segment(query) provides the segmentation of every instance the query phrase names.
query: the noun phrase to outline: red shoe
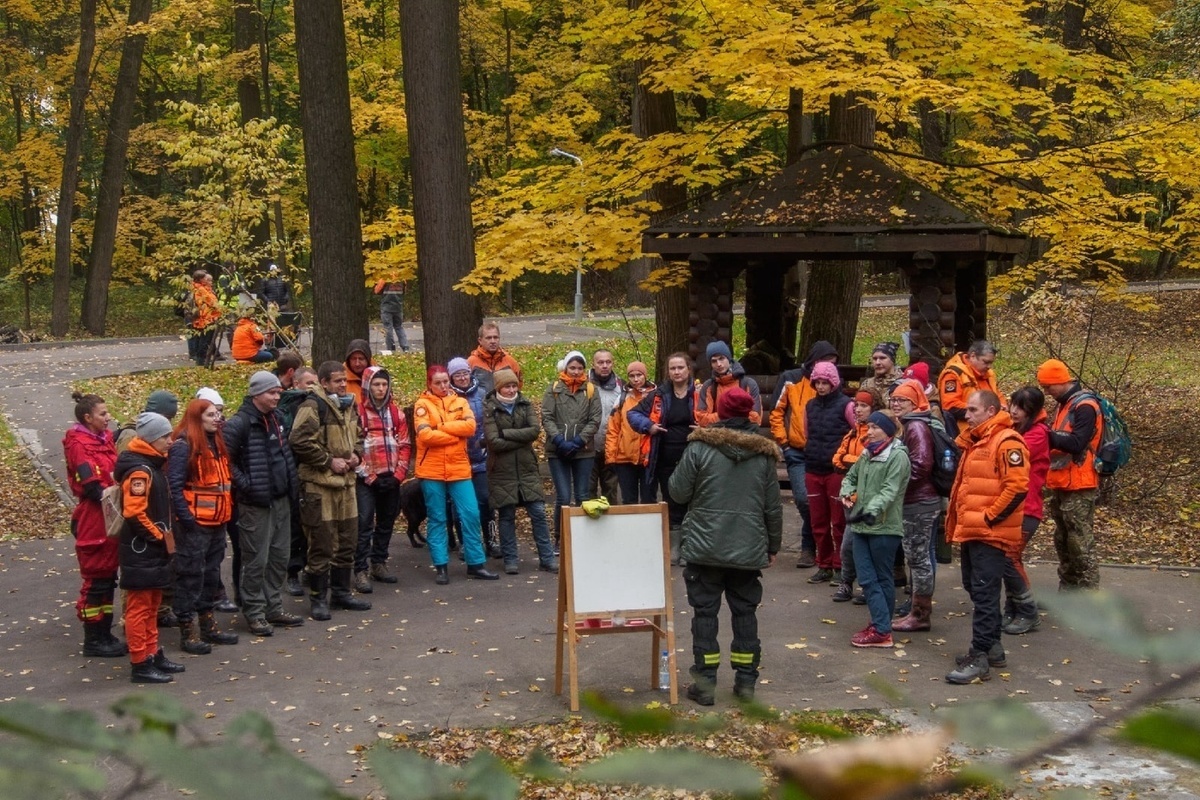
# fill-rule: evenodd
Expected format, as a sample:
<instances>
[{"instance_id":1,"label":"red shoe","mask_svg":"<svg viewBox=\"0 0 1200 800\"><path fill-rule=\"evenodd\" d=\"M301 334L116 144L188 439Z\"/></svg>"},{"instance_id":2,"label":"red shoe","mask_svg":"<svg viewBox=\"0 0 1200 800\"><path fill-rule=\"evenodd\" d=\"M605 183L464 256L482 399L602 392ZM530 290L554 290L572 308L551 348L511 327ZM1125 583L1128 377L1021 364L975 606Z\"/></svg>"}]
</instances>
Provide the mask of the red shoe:
<instances>
[{"instance_id":1,"label":"red shoe","mask_svg":"<svg viewBox=\"0 0 1200 800\"><path fill-rule=\"evenodd\" d=\"M863 648L869 647L888 648L893 648L893 639L890 633L883 634L878 632L872 623L867 628L853 636L851 642L853 646Z\"/></svg>"}]
</instances>

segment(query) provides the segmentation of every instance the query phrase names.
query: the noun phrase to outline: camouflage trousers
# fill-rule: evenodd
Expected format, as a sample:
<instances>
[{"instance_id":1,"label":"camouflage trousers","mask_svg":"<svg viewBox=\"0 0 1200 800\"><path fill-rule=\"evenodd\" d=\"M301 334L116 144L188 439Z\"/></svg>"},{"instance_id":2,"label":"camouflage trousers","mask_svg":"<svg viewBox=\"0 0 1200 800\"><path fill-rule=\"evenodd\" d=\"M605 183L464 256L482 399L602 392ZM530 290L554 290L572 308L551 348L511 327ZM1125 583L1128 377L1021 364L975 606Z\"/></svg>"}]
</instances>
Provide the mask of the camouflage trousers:
<instances>
[{"instance_id":1,"label":"camouflage trousers","mask_svg":"<svg viewBox=\"0 0 1200 800\"><path fill-rule=\"evenodd\" d=\"M1100 581L1094 541L1093 524L1097 489L1073 491L1050 490L1049 510L1054 523L1054 542L1059 562L1058 572L1060 589L1098 589Z\"/></svg>"},{"instance_id":2,"label":"camouflage trousers","mask_svg":"<svg viewBox=\"0 0 1200 800\"><path fill-rule=\"evenodd\" d=\"M354 485L338 489L311 484L304 484L300 499L301 522L308 541L308 546L306 571L311 575L322 575L332 569L352 568L358 539L358 526L356 494Z\"/></svg>"}]
</instances>

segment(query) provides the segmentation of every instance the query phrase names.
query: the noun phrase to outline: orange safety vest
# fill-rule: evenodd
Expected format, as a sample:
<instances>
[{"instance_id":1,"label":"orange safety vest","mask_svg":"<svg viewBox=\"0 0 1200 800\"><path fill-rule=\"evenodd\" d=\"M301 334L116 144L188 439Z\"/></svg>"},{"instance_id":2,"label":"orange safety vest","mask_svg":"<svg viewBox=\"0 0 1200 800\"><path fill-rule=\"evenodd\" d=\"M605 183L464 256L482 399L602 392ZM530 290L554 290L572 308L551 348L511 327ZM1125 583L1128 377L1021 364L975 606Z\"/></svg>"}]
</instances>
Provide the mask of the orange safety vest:
<instances>
[{"instance_id":1,"label":"orange safety vest","mask_svg":"<svg viewBox=\"0 0 1200 800\"><path fill-rule=\"evenodd\" d=\"M231 476L228 459L214 457L206 441L189 469L189 479L183 490L184 497L192 514L199 525L216 526L228 522L232 515Z\"/></svg>"},{"instance_id":2,"label":"orange safety vest","mask_svg":"<svg viewBox=\"0 0 1200 800\"><path fill-rule=\"evenodd\" d=\"M1060 450L1050 449L1050 468L1047 474L1046 484L1047 488L1071 491L1094 489L1099 486L1099 477L1095 467L1095 455L1099 448L1103 432L1103 417L1098 403L1094 396L1077 394L1067 402L1059 404L1052 429L1055 432L1069 433L1073 430L1071 412L1078 405L1088 404L1096 410L1096 429L1086 451L1077 457Z\"/></svg>"}]
</instances>

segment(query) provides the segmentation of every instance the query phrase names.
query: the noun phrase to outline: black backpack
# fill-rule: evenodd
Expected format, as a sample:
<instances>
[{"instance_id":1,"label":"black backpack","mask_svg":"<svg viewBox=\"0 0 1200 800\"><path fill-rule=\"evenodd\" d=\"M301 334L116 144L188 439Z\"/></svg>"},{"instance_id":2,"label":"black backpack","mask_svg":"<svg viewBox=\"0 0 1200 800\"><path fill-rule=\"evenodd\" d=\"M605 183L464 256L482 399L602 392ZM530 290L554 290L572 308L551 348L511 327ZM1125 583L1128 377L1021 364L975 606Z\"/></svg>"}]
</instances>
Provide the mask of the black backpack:
<instances>
[{"instance_id":1,"label":"black backpack","mask_svg":"<svg viewBox=\"0 0 1200 800\"><path fill-rule=\"evenodd\" d=\"M929 427L932 434L934 445L934 462L930 477L935 488L941 497L949 497L953 486L961 458L961 450L956 443L955 439L938 420L934 418L929 421Z\"/></svg>"}]
</instances>

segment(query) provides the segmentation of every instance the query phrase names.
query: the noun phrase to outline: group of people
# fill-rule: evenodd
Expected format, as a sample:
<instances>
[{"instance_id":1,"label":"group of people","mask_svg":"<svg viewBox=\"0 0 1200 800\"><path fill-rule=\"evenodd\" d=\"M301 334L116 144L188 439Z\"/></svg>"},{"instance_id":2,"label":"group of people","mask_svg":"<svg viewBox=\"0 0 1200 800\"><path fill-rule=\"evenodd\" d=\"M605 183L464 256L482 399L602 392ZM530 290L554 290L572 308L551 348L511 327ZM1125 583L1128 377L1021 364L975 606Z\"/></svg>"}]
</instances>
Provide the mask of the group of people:
<instances>
[{"instance_id":1,"label":"group of people","mask_svg":"<svg viewBox=\"0 0 1200 800\"><path fill-rule=\"evenodd\" d=\"M481 325L473 352L427 370L426 386L407 417L365 339L350 342L344 362L327 361L314 370L286 352L273 372L254 372L241 405L227 420L217 392L201 388L174 425L175 399L154 392L135 425L114 438L103 399L77 396L76 422L64 440L72 490L80 500L72 519L83 583L76 609L84 626L86 656L130 656L134 682L166 682L183 667L167 659L158 641L157 625L175 616L184 652L202 654L238 638L218 627L213 611L239 609L256 637L305 622L282 603L283 595L309 596L312 619L329 620L334 609L366 610L373 582L396 583L386 564L407 478L416 476L427 515L426 538L436 584L450 583L449 554L458 540L468 578L497 580L486 560L496 558L508 575L521 571L515 510L529 515L538 570L557 573L562 508L603 494L615 503L668 503L671 562L682 565L692 617L693 661L688 697L711 705L721 656L716 615L724 596L733 616L732 663L737 697L753 698L761 654L756 618L763 569L774 563L783 539L776 462L785 463L801 520L801 564L817 568L809 582L835 585L833 600L864 603L871 622L851 639L855 647L891 647L893 631L930 630L939 525L948 541L960 544L963 581L976 607L970 648L946 679L958 683L982 679L1005 659L1000 634L1033 631L1040 619L1020 556L1042 517L1043 484L1048 488L1062 588L1098 585L1090 526L1098 481L1091 459L1100 438L1099 408L1061 361L1047 361L1036 380L1059 404L1052 424L1045 413L1043 390L1027 385L1005 401L991 368L997 351L983 340L950 360L934 382L923 362L898 369L896 344L881 343L872 355L872 372L851 396L842 386L836 349L818 341L801 367L781 374L765 413L757 385L719 340L706 349L711 376L701 384L686 353L669 355L665 380L656 387L642 361L629 363L621 380L610 351L567 352L537 411L524 393L521 365L501 347L498 324ZM940 444L950 437L961 454L947 502L935 486ZM106 537L100 494L119 483L125 523L117 540ZM553 527L548 523L536 444L541 439L555 495ZM118 585L129 592L124 605L128 646L112 636L113 598ZM228 539L233 545L234 602L226 599L220 571ZM907 566L911 600L896 614L897 563Z\"/></svg>"},{"instance_id":2,"label":"group of people","mask_svg":"<svg viewBox=\"0 0 1200 800\"><path fill-rule=\"evenodd\" d=\"M292 303L291 288L280 272L278 265L271 263L253 293L234 270L228 262L223 268L222 283L218 285L213 274L203 268L192 272L192 285L185 294L183 314L187 326L188 357L200 365L205 365L207 356L214 343L226 306L236 307L238 319L230 340L230 355L240 363L263 363L275 361L280 353L273 345L273 331L263 329L255 318L260 305L268 313L290 310ZM216 360L224 360L218 351L214 356Z\"/></svg>"}]
</instances>

